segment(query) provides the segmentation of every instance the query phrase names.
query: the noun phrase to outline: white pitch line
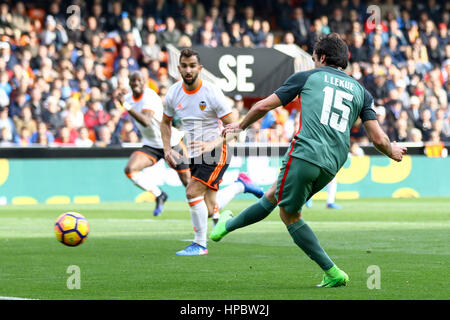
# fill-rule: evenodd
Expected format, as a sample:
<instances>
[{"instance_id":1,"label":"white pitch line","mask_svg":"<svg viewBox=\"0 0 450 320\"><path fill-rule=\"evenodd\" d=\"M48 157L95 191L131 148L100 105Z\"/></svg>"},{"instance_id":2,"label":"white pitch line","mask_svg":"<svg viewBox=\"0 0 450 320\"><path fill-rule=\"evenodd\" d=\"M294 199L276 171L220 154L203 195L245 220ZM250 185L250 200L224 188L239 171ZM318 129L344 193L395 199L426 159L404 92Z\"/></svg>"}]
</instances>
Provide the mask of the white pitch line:
<instances>
[{"instance_id":1,"label":"white pitch line","mask_svg":"<svg viewBox=\"0 0 450 320\"><path fill-rule=\"evenodd\" d=\"M32 299L26 298L16 297L0 296L0 300L40 300L38 299Z\"/></svg>"}]
</instances>

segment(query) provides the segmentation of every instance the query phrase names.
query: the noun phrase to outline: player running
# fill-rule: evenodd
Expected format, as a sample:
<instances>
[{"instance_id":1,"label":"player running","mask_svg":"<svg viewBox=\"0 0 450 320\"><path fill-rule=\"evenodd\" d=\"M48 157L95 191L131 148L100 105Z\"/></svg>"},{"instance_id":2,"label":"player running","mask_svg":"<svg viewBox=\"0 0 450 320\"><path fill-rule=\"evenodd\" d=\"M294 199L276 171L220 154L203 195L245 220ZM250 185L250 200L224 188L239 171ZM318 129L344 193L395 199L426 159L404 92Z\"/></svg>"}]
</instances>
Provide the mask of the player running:
<instances>
[{"instance_id":1,"label":"player running","mask_svg":"<svg viewBox=\"0 0 450 320\"><path fill-rule=\"evenodd\" d=\"M189 206L195 234L193 242L184 249L175 254L180 255L203 255L208 253L207 246L207 229L208 215L212 215L216 209L216 195L223 176L229 164L231 157L225 140L222 136L219 127L219 119L225 124L229 124L236 120L231 108L228 104L221 90L209 82L202 80L199 76L202 66L197 52L190 49L185 49L180 52L179 68L182 80L172 85L168 90L165 100L164 116L161 127L165 158L171 167L175 167L177 159L181 157L177 151L171 148L170 144L173 134L171 125L172 119L176 114L180 119L186 135L186 144L188 148L189 164L191 172L191 179L186 188L186 195ZM254 193L259 197L263 195Z\"/></svg>"},{"instance_id":2,"label":"player running","mask_svg":"<svg viewBox=\"0 0 450 320\"><path fill-rule=\"evenodd\" d=\"M152 192L156 198L156 206L153 213L155 217L162 213L164 203L169 196L157 186L148 176L144 174L143 169L155 165L158 161L164 157L163 145L161 135L160 125L163 115L163 105L162 100L153 90L146 87L144 76L138 71L134 71L129 77L131 92L126 95L122 92L118 94L117 99L121 104L136 121L136 124L143 137L143 147L132 153L124 170L126 175L132 182L143 190ZM170 146L186 159L186 148L182 140L184 133L175 128L171 128L173 133L170 142ZM174 168L177 171L178 175L184 186L188 184L190 177L189 167L186 160L180 159Z\"/></svg>"},{"instance_id":3,"label":"player running","mask_svg":"<svg viewBox=\"0 0 450 320\"><path fill-rule=\"evenodd\" d=\"M280 216L295 243L325 272L320 287L335 287L345 285L349 280L348 275L337 267L320 245L313 231L302 218L301 211L303 204L331 181L346 161L348 155L350 129L359 116L363 122L369 138L378 150L395 161L401 161L406 149L391 142L379 125L373 106L373 97L359 83L343 71L348 65L348 46L335 32L322 38L315 44L312 58L315 64L315 69L294 74L273 94L255 104L241 123L234 123L225 127L224 134L234 133L244 130L271 110L288 103L298 96L302 109L299 128L284 159L278 180L260 200L233 218L230 210L222 213L218 223L211 234L211 239L218 241L230 232L261 220L271 213L278 205L280 209Z\"/></svg>"}]
</instances>

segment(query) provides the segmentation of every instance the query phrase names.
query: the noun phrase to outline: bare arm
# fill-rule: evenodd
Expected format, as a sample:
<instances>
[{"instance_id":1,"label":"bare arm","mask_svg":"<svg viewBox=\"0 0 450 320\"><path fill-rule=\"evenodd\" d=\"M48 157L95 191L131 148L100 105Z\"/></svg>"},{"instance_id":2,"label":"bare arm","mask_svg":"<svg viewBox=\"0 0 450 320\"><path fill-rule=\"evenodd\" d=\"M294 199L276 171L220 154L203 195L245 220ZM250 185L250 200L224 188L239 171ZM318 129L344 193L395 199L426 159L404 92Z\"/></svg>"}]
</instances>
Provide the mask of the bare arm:
<instances>
[{"instance_id":1,"label":"bare arm","mask_svg":"<svg viewBox=\"0 0 450 320\"><path fill-rule=\"evenodd\" d=\"M172 149L171 144L171 135L172 119L164 115L163 114L162 122L161 120L160 126L163 145L164 151L164 157L167 162L172 168L176 168L177 164L175 160L175 159L179 159L181 157L176 151Z\"/></svg>"},{"instance_id":2,"label":"bare arm","mask_svg":"<svg viewBox=\"0 0 450 320\"><path fill-rule=\"evenodd\" d=\"M163 116L160 125L162 140L165 152L171 149L171 143L170 145L171 137L171 131L172 119L164 115Z\"/></svg>"},{"instance_id":3,"label":"bare arm","mask_svg":"<svg viewBox=\"0 0 450 320\"><path fill-rule=\"evenodd\" d=\"M282 105L282 103L277 95L274 93L264 99L259 101L253 106L239 125L240 129L244 130L252 124L258 120L266 115L269 111L274 109Z\"/></svg>"},{"instance_id":4,"label":"bare arm","mask_svg":"<svg viewBox=\"0 0 450 320\"><path fill-rule=\"evenodd\" d=\"M142 110L142 112L139 112L133 109L129 109L128 112L134 119L142 125L146 127L147 127L150 125L154 112L150 110Z\"/></svg>"},{"instance_id":5,"label":"bare arm","mask_svg":"<svg viewBox=\"0 0 450 320\"><path fill-rule=\"evenodd\" d=\"M374 145L379 151L395 161L401 161L404 153L408 150L404 147L401 147L396 144L396 142L391 143L387 135L383 131L379 125L378 120L369 120L364 122L365 128L368 134L369 140L373 142Z\"/></svg>"},{"instance_id":6,"label":"bare arm","mask_svg":"<svg viewBox=\"0 0 450 320\"><path fill-rule=\"evenodd\" d=\"M147 127L150 125L154 112L150 110L143 110L139 112L133 109L125 100L124 95L127 93L124 89L117 94L117 100L124 109L126 109L129 114L138 122L145 127Z\"/></svg>"}]
</instances>

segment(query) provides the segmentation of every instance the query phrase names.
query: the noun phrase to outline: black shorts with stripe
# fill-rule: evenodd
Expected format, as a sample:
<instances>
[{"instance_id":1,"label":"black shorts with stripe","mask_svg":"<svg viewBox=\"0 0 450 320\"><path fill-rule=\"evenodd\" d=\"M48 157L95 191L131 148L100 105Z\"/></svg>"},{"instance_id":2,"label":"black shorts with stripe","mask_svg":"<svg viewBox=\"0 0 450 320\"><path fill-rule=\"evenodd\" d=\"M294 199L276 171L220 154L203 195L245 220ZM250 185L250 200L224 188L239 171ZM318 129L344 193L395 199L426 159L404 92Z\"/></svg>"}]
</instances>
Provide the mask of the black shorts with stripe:
<instances>
[{"instance_id":1,"label":"black shorts with stripe","mask_svg":"<svg viewBox=\"0 0 450 320\"><path fill-rule=\"evenodd\" d=\"M231 154L227 145L215 149L209 153L205 153L200 156L196 157L190 159L190 163L191 177L194 179L199 181L207 186L211 189L217 191L222 180L225 172L229 165L231 158Z\"/></svg>"},{"instance_id":2,"label":"black shorts with stripe","mask_svg":"<svg viewBox=\"0 0 450 320\"><path fill-rule=\"evenodd\" d=\"M182 141L177 145L171 148L182 155L181 159L175 159L177 162L176 172L181 172L189 170L189 160L187 157L187 149ZM164 149L155 148L150 146L145 145L135 152L140 152L144 154L149 158L156 164L159 160L164 158Z\"/></svg>"}]
</instances>

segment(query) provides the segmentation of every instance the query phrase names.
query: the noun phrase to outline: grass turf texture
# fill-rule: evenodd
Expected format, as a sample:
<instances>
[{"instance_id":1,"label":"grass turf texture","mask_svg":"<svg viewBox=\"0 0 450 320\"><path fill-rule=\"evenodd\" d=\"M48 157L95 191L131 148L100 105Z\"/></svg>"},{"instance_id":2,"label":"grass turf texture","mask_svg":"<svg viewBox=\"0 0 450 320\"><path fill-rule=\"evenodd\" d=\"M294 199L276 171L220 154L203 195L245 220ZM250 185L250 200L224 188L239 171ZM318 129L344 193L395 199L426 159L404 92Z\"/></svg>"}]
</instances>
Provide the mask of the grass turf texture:
<instances>
[{"instance_id":1,"label":"grass turf texture","mask_svg":"<svg viewBox=\"0 0 450 320\"><path fill-rule=\"evenodd\" d=\"M450 199L366 199L354 201L341 201L342 210L327 210L323 201L315 201L312 209L303 209L303 216L315 232L324 248L337 265L349 274L351 283L346 287L324 289L315 287L321 280L323 273L293 242L279 218L277 209L264 221L229 234L219 243L209 242L209 255L190 257L176 256L175 252L189 244L193 236L191 221L187 205L182 202L168 202L164 213L156 218L152 216L154 204L119 203L90 205L66 205L3 206L0 211L0 296L46 299L160 299L164 300L183 299L195 300L238 299L347 299L450 299L450 290L447 283L450 254L448 245L450 230ZM53 232L53 225L57 216L66 211L81 212L89 222L91 230L87 242L77 247L67 247L57 242ZM65 284L71 275L66 272L69 265L78 265L81 271L81 289L69 290ZM379 266L381 273L381 289L368 290L367 282L370 275L366 269L372 265ZM236 214L253 202L235 200L227 207ZM209 221L209 232L213 226Z\"/></svg>"}]
</instances>

